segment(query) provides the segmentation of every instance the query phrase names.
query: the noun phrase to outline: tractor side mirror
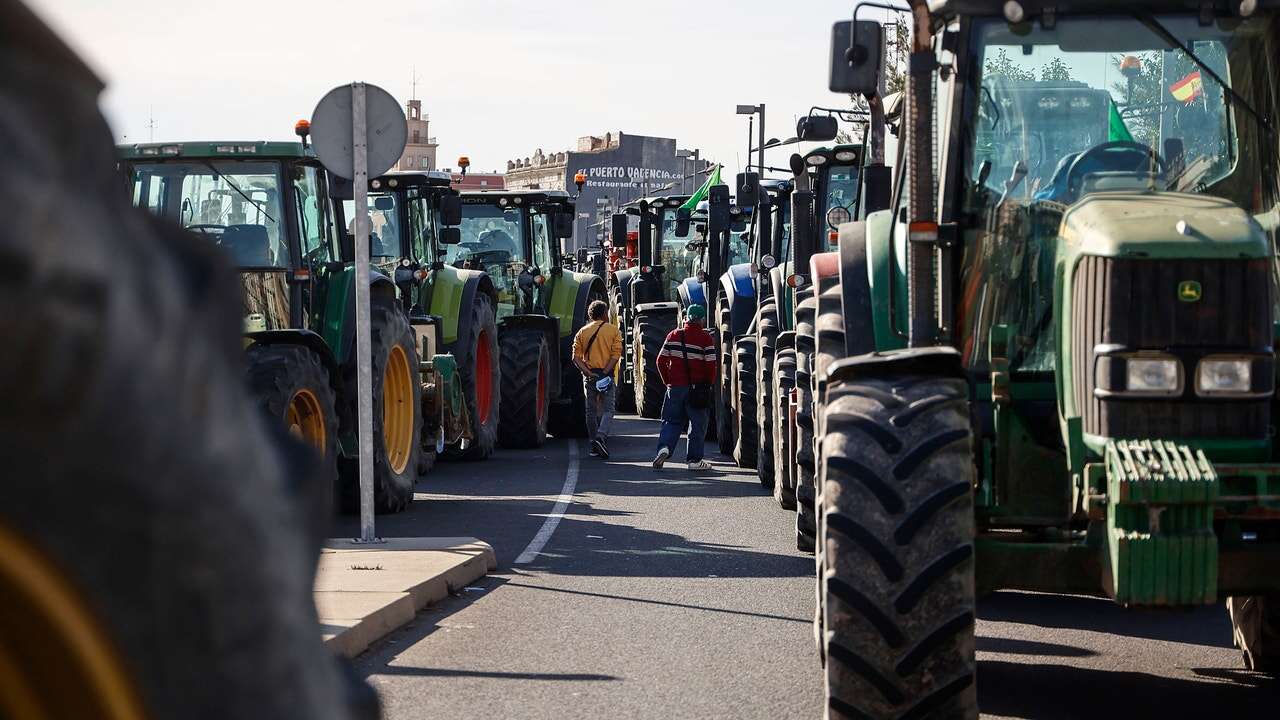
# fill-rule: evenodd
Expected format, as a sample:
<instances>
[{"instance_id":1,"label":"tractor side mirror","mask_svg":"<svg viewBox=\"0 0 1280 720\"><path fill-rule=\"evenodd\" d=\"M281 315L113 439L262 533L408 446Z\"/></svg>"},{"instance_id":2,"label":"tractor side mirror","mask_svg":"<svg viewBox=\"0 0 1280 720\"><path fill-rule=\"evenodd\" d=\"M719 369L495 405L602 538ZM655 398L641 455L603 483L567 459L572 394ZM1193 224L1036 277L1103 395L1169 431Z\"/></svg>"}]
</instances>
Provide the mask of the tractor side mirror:
<instances>
[{"instance_id":1,"label":"tractor side mirror","mask_svg":"<svg viewBox=\"0 0 1280 720\"><path fill-rule=\"evenodd\" d=\"M614 248L625 248L627 243L627 216L623 213L616 213L611 216L611 226L610 239Z\"/></svg>"},{"instance_id":2,"label":"tractor side mirror","mask_svg":"<svg viewBox=\"0 0 1280 720\"><path fill-rule=\"evenodd\" d=\"M755 172L738 173L735 180L737 204L739 208L755 208L759 197L759 174Z\"/></svg>"},{"instance_id":3,"label":"tractor side mirror","mask_svg":"<svg viewBox=\"0 0 1280 720\"><path fill-rule=\"evenodd\" d=\"M460 224L462 220L462 204L461 197L456 194L448 194L441 197L440 205L441 223L446 226L456 226Z\"/></svg>"},{"instance_id":4,"label":"tractor side mirror","mask_svg":"<svg viewBox=\"0 0 1280 720\"><path fill-rule=\"evenodd\" d=\"M566 239L573 237L574 225L574 217L572 213L566 212L558 212L553 215L552 224L554 237L558 239Z\"/></svg>"},{"instance_id":5,"label":"tractor side mirror","mask_svg":"<svg viewBox=\"0 0 1280 720\"><path fill-rule=\"evenodd\" d=\"M676 211L676 226L675 233L677 237L685 238L689 235L691 220L691 210L680 206Z\"/></svg>"},{"instance_id":6,"label":"tractor side mirror","mask_svg":"<svg viewBox=\"0 0 1280 720\"><path fill-rule=\"evenodd\" d=\"M832 30L831 65L829 80L829 88L832 92L865 96L875 95L878 91L882 64L882 32L880 22L866 20L844 21L835 23Z\"/></svg>"},{"instance_id":7,"label":"tractor side mirror","mask_svg":"<svg viewBox=\"0 0 1280 720\"><path fill-rule=\"evenodd\" d=\"M834 140L838 134L838 125L835 117L827 115L811 115L800 118L797 122L796 135L801 141L812 142L825 142Z\"/></svg>"},{"instance_id":8,"label":"tractor side mirror","mask_svg":"<svg viewBox=\"0 0 1280 720\"><path fill-rule=\"evenodd\" d=\"M459 228L454 226L450 226L441 228L439 236L441 245L456 245L461 243L461 233Z\"/></svg>"}]
</instances>

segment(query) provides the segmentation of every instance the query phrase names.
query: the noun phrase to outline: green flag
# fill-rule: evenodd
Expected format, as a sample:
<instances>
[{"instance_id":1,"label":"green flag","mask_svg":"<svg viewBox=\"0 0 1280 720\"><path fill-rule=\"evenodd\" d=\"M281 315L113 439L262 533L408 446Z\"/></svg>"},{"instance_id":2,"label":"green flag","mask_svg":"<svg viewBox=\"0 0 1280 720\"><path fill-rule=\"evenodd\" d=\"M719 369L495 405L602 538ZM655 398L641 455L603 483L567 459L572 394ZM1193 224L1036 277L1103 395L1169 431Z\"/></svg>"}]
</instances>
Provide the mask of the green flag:
<instances>
[{"instance_id":1,"label":"green flag","mask_svg":"<svg viewBox=\"0 0 1280 720\"><path fill-rule=\"evenodd\" d=\"M1108 141L1111 142L1123 141L1132 142L1133 138L1120 114L1116 105L1110 102Z\"/></svg>"},{"instance_id":2,"label":"green flag","mask_svg":"<svg viewBox=\"0 0 1280 720\"><path fill-rule=\"evenodd\" d=\"M686 202L682 204L681 209L686 209L691 212L696 210L698 203L706 198L711 187L722 184L721 177L721 168L718 164L712 173L704 183Z\"/></svg>"}]
</instances>

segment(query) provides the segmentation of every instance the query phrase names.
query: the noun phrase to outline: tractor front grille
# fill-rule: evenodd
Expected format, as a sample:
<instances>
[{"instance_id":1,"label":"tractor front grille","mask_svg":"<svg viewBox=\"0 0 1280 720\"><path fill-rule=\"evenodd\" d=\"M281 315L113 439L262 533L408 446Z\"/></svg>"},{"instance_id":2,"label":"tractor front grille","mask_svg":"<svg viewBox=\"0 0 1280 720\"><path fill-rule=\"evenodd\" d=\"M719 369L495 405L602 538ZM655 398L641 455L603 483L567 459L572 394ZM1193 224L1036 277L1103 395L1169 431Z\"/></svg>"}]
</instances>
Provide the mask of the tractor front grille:
<instances>
[{"instance_id":1,"label":"tractor front grille","mask_svg":"<svg viewBox=\"0 0 1280 720\"><path fill-rule=\"evenodd\" d=\"M1072 319L1073 386L1085 433L1112 438L1262 438L1268 433L1270 399L1204 399L1194 395L1194 369L1183 359L1187 378L1185 394L1176 398L1098 398L1095 394L1096 348L1101 345L1119 346L1129 350L1155 350L1193 359L1206 352L1267 352L1272 344L1272 318L1269 268L1266 260L1214 259L1121 259L1088 256L1077 265L1073 286ZM1182 302L1177 293L1183 281L1198 282L1203 294L1198 302Z\"/></svg>"}]
</instances>

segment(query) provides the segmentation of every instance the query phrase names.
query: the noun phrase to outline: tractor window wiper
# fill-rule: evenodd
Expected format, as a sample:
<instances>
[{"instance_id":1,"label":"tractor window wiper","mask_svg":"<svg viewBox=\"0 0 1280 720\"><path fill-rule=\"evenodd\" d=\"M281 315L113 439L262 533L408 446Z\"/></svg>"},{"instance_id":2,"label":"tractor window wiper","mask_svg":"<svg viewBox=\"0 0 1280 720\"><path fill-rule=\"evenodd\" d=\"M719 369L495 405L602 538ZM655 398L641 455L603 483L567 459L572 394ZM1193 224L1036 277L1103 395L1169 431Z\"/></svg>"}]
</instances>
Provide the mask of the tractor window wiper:
<instances>
[{"instance_id":1,"label":"tractor window wiper","mask_svg":"<svg viewBox=\"0 0 1280 720\"><path fill-rule=\"evenodd\" d=\"M257 208L270 222L275 223L276 221L265 209L264 207L250 197L233 181L221 172L208 160L204 160L203 164L207 166L215 175L228 184L231 188L252 205Z\"/></svg>"},{"instance_id":2,"label":"tractor window wiper","mask_svg":"<svg viewBox=\"0 0 1280 720\"><path fill-rule=\"evenodd\" d=\"M1263 117L1252 105L1239 94L1185 44L1175 36L1151 14L1135 14L1134 17L1163 39L1174 49L1180 50L1202 70L1210 76L1228 95L1232 102L1245 109L1269 135L1274 135L1275 131L1268 119Z\"/></svg>"}]
</instances>

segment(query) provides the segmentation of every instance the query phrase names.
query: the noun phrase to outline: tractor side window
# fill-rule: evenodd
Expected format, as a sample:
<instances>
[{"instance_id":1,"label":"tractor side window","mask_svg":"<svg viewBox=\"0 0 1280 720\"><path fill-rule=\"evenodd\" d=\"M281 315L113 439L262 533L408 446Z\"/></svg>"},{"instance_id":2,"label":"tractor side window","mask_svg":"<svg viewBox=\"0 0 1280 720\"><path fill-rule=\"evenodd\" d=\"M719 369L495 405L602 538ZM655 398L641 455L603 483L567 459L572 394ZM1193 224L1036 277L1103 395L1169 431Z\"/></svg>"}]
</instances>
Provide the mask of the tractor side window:
<instances>
[{"instance_id":1,"label":"tractor side window","mask_svg":"<svg viewBox=\"0 0 1280 720\"><path fill-rule=\"evenodd\" d=\"M533 244L533 264L542 271L547 271L553 266L553 259L549 216L543 212L531 216L532 222Z\"/></svg>"},{"instance_id":2,"label":"tractor side window","mask_svg":"<svg viewBox=\"0 0 1280 720\"><path fill-rule=\"evenodd\" d=\"M303 253L307 263L311 265L321 264L332 260L332 244L330 236L330 226L326 219L327 200L321 191L318 168L311 166L296 166L294 173L294 188L297 201L298 224Z\"/></svg>"},{"instance_id":3,"label":"tractor side window","mask_svg":"<svg viewBox=\"0 0 1280 720\"><path fill-rule=\"evenodd\" d=\"M438 235L438 217L436 209L431 203L429 197L422 197L415 187L410 194L409 208L413 259L427 263L434 262Z\"/></svg>"}]
</instances>

